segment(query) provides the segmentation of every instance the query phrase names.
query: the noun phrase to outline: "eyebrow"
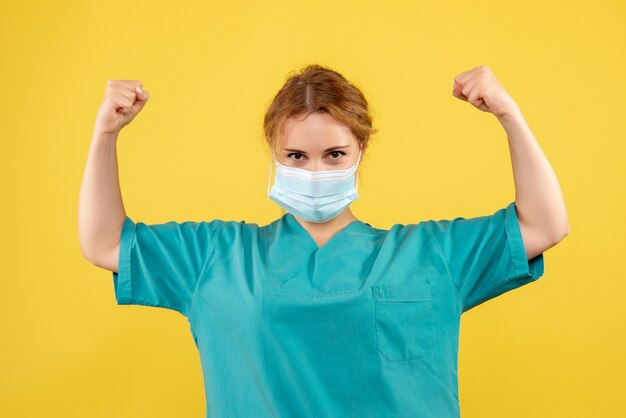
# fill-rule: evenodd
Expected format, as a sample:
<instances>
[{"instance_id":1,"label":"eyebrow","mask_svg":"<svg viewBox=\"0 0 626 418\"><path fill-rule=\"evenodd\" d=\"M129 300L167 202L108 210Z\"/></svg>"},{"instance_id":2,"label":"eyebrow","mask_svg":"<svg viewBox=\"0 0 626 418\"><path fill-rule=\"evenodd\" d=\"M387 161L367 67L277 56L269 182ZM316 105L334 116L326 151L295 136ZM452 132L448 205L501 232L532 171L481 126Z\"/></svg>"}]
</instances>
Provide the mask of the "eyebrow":
<instances>
[{"instance_id":1,"label":"eyebrow","mask_svg":"<svg viewBox=\"0 0 626 418\"><path fill-rule=\"evenodd\" d=\"M343 146L337 146L326 149L324 152L328 152L332 150L350 147L350 145L347 145ZM301 150L284 148L285 151L290 151L295 152L302 153L306 154L306 152Z\"/></svg>"}]
</instances>

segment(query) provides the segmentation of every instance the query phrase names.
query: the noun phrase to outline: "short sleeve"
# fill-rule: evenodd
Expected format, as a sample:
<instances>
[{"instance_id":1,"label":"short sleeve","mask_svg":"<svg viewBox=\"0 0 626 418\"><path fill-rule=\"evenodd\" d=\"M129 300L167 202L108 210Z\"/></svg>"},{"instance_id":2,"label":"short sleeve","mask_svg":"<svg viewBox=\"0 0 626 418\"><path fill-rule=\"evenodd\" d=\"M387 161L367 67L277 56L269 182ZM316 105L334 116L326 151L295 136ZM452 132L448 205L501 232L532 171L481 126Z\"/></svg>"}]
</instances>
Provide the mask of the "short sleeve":
<instances>
[{"instance_id":1,"label":"short sleeve","mask_svg":"<svg viewBox=\"0 0 626 418\"><path fill-rule=\"evenodd\" d=\"M180 223L172 221L166 223L156 224L135 223L128 215L123 224L120 238L118 272L113 272L113 278L116 301L120 305L141 305L168 308L175 310L186 316L199 277L206 262L211 255L213 244L223 222L219 220L196 222L187 221Z\"/></svg>"},{"instance_id":2,"label":"short sleeve","mask_svg":"<svg viewBox=\"0 0 626 418\"><path fill-rule=\"evenodd\" d=\"M464 312L490 299L542 277L544 270L543 252L528 261L523 243L515 202L511 202L507 207L499 209L491 215L468 218L458 217L451 220L428 221L427 224L440 248L450 274L458 289Z\"/></svg>"}]
</instances>

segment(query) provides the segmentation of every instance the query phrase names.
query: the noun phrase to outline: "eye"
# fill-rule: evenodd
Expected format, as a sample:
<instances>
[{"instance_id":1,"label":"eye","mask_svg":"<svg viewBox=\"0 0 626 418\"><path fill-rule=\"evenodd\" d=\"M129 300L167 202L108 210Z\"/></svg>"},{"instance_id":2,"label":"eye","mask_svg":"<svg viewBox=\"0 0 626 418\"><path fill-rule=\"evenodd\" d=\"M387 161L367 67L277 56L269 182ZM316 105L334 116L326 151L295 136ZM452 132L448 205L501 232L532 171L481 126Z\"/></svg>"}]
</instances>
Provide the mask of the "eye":
<instances>
[{"instance_id":1,"label":"eye","mask_svg":"<svg viewBox=\"0 0 626 418\"><path fill-rule=\"evenodd\" d=\"M287 156L288 158L291 158L292 155L296 156L295 155L301 156L304 154L298 153L291 153ZM298 161L302 160L299 158L293 158L294 160Z\"/></svg>"},{"instance_id":2,"label":"eye","mask_svg":"<svg viewBox=\"0 0 626 418\"><path fill-rule=\"evenodd\" d=\"M335 158L332 159L338 159L339 157L340 156L345 155L345 152L341 151L333 151L328 154L330 155L334 155L338 154L340 155Z\"/></svg>"}]
</instances>

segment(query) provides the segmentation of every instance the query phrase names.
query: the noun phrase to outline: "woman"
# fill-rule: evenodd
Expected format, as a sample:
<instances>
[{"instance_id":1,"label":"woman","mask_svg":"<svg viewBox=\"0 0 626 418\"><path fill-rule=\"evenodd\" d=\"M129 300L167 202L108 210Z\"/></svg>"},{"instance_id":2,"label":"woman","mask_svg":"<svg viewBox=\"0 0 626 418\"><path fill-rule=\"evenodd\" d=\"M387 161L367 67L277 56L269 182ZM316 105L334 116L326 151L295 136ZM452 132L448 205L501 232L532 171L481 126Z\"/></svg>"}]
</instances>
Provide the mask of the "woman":
<instances>
[{"instance_id":1,"label":"woman","mask_svg":"<svg viewBox=\"0 0 626 418\"><path fill-rule=\"evenodd\" d=\"M200 355L205 383L207 417L458 417L457 362L460 314L494 297L535 280L543 274L543 252L564 238L570 231L557 179L515 104L486 65L462 73L454 79L453 95L497 116L509 137L517 199L489 216L428 221L378 230L353 216L348 205L357 198L357 169L373 131L367 102L360 90L335 71L314 64L289 77L266 113L264 127L277 173L267 196L288 212L268 225L232 221L172 222L148 225L126 216L119 191L115 144L119 132L143 107L150 96L136 80L109 81L96 121L79 202L79 230L83 254L91 263L112 271L117 303L163 307L178 311L186 317Z\"/></svg>"}]
</instances>

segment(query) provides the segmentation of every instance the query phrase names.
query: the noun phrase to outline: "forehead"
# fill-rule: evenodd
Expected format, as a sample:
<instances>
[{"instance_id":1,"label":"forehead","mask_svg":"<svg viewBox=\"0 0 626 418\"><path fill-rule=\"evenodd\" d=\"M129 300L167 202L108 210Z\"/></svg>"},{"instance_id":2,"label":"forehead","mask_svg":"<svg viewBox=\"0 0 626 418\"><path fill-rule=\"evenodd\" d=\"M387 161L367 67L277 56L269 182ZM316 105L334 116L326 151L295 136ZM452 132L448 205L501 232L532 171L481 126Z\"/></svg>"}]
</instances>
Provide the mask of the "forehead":
<instances>
[{"instance_id":1,"label":"forehead","mask_svg":"<svg viewBox=\"0 0 626 418\"><path fill-rule=\"evenodd\" d=\"M290 117L286 120L283 140L281 146L282 148L313 149L325 149L332 146L337 146L356 145L357 142L349 127L338 121L331 115L327 113L316 112L303 116Z\"/></svg>"}]
</instances>

